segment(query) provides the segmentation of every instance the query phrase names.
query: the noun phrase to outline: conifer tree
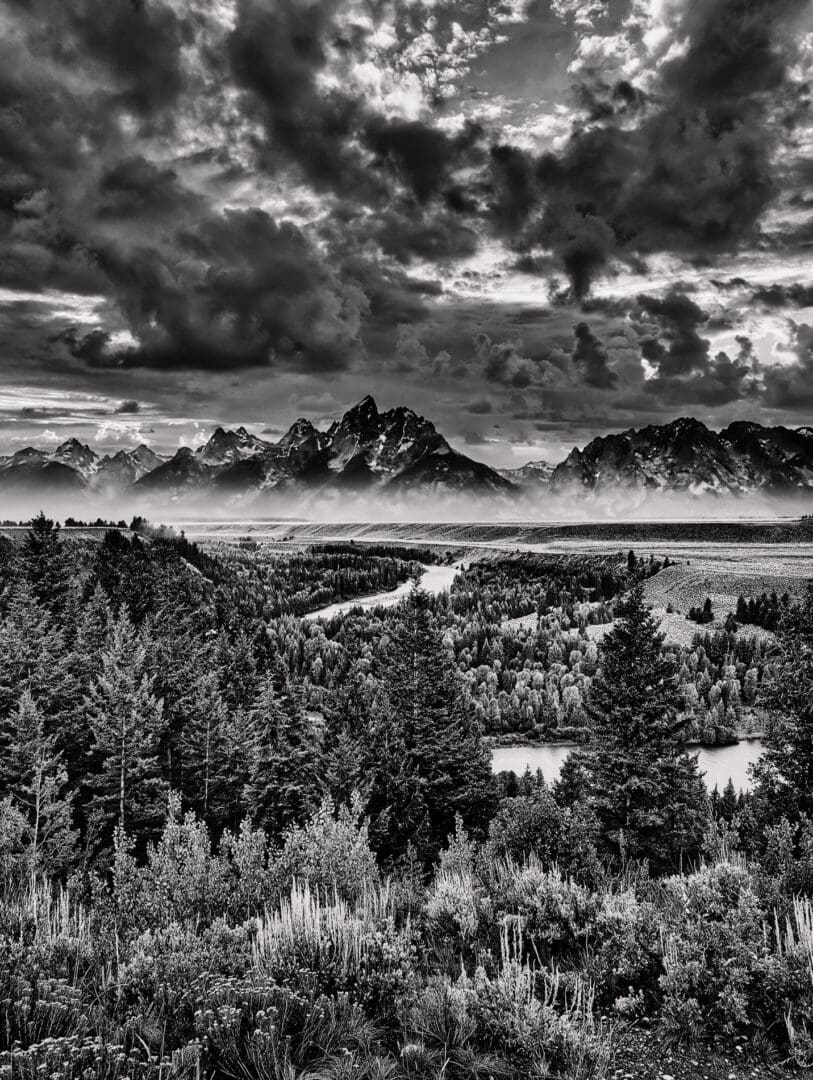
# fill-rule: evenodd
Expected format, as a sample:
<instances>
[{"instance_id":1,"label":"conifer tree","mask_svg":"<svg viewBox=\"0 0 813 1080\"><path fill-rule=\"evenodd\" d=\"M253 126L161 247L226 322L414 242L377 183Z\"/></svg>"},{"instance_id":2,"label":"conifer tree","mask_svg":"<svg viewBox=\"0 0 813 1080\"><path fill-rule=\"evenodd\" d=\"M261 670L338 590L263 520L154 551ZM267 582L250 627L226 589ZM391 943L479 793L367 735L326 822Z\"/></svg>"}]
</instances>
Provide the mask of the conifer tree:
<instances>
[{"instance_id":1,"label":"conifer tree","mask_svg":"<svg viewBox=\"0 0 813 1080\"><path fill-rule=\"evenodd\" d=\"M239 818L240 792L244 779L238 766L238 749L231 718L219 688L217 672L199 675L192 698L184 703L184 725L178 739L176 770L181 779L181 790L192 809L205 820L221 828L230 823L235 816Z\"/></svg>"},{"instance_id":2,"label":"conifer tree","mask_svg":"<svg viewBox=\"0 0 813 1080\"><path fill-rule=\"evenodd\" d=\"M107 642L110 628L113 618L111 609L106 593L97 583L82 607L77 621L72 659L74 668L80 681L87 687L94 676L98 674L100 667L100 655Z\"/></svg>"},{"instance_id":3,"label":"conifer tree","mask_svg":"<svg viewBox=\"0 0 813 1080\"><path fill-rule=\"evenodd\" d=\"M0 620L0 715L7 713L15 706L24 690L29 690L43 712L51 719L59 717L76 700L77 684L71 670L71 659L66 649L63 635L50 611L38 602L29 583L25 579L15 581L7 593L5 614Z\"/></svg>"},{"instance_id":4,"label":"conifer tree","mask_svg":"<svg viewBox=\"0 0 813 1080\"><path fill-rule=\"evenodd\" d=\"M761 701L771 712L760 760L751 767L754 784L750 806L756 819L763 828L784 818L795 824L803 815L813 820L813 585L809 585L805 599L798 607L785 615L779 629L779 653L763 688Z\"/></svg>"},{"instance_id":5,"label":"conifer tree","mask_svg":"<svg viewBox=\"0 0 813 1080\"><path fill-rule=\"evenodd\" d=\"M381 678L393 740L403 745L406 777L418 777L416 799L420 800L421 820L414 836L393 837L401 855L410 839L421 857L428 861L434 857L454 830L457 814L472 834L483 835L496 804L496 788L489 755L450 652L443 645L433 626L428 595L415 587L393 617L388 661ZM415 819L418 807L413 802L408 817ZM397 759L389 756L386 767L391 767Z\"/></svg>"},{"instance_id":6,"label":"conifer tree","mask_svg":"<svg viewBox=\"0 0 813 1080\"><path fill-rule=\"evenodd\" d=\"M685 749L689 718L680 714L677 681L672 658L662 651L663 636L644 604L641 585L634 588L620 610L620 620L604 640L600 668L593 682L586 710L593 724L589 746L578 752L578 763L586 768L589 799L598 820L606 853L615 859L647 859L656 873L676 869L682 860L696 857L708 819L708 801L695 758Z\"/></svg>"},{"instance_id":7,"label":"conifer tree","mask_svg":"<svg viewBox=\"0 0 813 1080\"><path fill-rule=\"evenodd\" d=\"M301 824L319 802L319 788L317 741L312 725L292 691L281 665L277 663L265 677L248 715L250 738L249 776L244 791L246 808L254 824L267 830L272 837L278 837L291 825Z\"/></svg>"},{"instance_id":8,"label":"conifer tree","mask_svg":"<svg viewBox=\"0 0 813 1080\"><path fill-rule=\"evenodd\" d=\"M87 721L92 733L92 753L95 772L90 781L94 793L93 806L99 810L110 835L113 826L137 837L147 834L161 822L166 787L159 764L159 750L163 727L162 703L153 693L152 682L144 670L145 648L127 615L124 611L113 623L108 644L101 654L101 670L92 685L85 704Z\"/></svg>"},{"instance_id":9,"label":"conifer tree","mask_svg":"<svg viewBox=\"0 0 813 1080\"><path fill-rule=\"evenodd\" d=\"M334 678L334 688L325 701L323 709L324 721L321 770L326 790L337 805L348 801L356 790L365 802L372 786L371 762L371 742L374 723L374 711L371 688L365 684L364 677L348 660Z\"/></svg>"},{"instance_id":10,"label":"conifer tree","mask_svg":"<svg viewBox=\"0 0 813 1080\"><path fill-rule=\"evenodd\" d=\"M23 542L21 556L24 572L37 600L52 611L60 611L68 591L68 570L59 538L60 526L41 512L32 520Z\"/></svg>"},{"instance_id":11,"label":"conifer tree","mask_svg":"<svg viewBox=\"0 0 813 1080\"><path fill-rule=\"evenodd\" d=\"M730 776L720 796L717 815L728 822L732 821L737 811L738 802L736 790L734 786L733 780Z\"/></svg>"},{"instance_id":12,"label":"conifer tree","mask_svg":"<svg viewBox=\"0 0 813 1080\"><path fill-rule=\"evenodd\" d=\"M25 690L7 726L4 749L0 757L0 788L26 823L26 853L29 872L33 877L41 873L48 875L58 874L69 865L75 852L77 835L72 826L71 797L66 793L67 775L54 737L46 734L43 717L30 693Z\"/></svg>"}]
</instances>

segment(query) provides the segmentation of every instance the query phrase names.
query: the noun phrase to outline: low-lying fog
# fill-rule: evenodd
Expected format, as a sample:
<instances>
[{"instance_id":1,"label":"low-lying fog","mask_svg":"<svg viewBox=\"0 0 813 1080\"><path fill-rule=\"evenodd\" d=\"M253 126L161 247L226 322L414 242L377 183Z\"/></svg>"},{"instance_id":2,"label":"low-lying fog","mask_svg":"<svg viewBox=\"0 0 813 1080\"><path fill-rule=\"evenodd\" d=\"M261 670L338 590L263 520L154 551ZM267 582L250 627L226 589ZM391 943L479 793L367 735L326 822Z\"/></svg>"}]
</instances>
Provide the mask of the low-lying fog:
<instances>
[{"instance_id":1,"label":"low-lying fog","mask_svg":"<svg viewBox=\"0 0 813 1080\"><path fill-rule=\"evenodd\" d=\"M447 492L398 494L382 490L362 494L349 492L268 493L238 498L188 495L182 498L121 496L110 499L92 495L80 496L40 491L10 496L0 492L0 520L24 521L42 509L55 518L130 520L135 513L157 522L267 520L293 519L320 522L367 522L398 523L408 521L439 522L584 522L589 521L776 520L813 512L813 491L792 498L763 495L731 496L693 496L685 493L617 491L599 496L584 492L554 495L544 491L514 496L474 496L468 493Z\"/></svg>"}]
</instances>

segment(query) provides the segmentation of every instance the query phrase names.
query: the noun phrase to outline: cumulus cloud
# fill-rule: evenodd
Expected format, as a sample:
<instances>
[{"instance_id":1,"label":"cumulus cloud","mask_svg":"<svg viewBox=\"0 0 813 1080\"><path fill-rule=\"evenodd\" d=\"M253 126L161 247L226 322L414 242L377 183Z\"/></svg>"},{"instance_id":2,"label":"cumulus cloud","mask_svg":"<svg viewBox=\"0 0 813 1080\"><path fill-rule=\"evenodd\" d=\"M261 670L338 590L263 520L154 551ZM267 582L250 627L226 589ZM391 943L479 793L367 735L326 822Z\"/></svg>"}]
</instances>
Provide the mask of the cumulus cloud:
<instances>
[{"instance_id":1,"label":"cumulus cloud","mask_svg":"<svg viewBox=\"0 0 813 1080\"><path fill-rule=\"evenodd\" d=\"M451 132L434 121L432 104L520 12L521 4L484 0L459 20L448 3L414 3L401 10L349 0L234 0L106 4L85 0L66 8L52 0L7 8L0 54L0 95L11 107L0 114L0 155L3 167L0 221L0 284L67 289L106 296L111 318L91 331L64 335L73 356L91 365L222 367L267 364L289 359L315 370L344 365L364 355L362 324L397 306L420 308L396 266L412 258L433 260L468 255L476 248L476 232L462 218L473 209L457 173L476 165L484 132L472 123ZM318 198L332 199L332 229L354 239L319 234L311 222L300 221L292 191L298 175L311 189L310 217L325 209ZM387 70L378 96L369 96L369 63ZM233 205L245 188L268 205ZM444 85L431 87L430 71L444 68ZM366 209L365 227L355 229L351 220ZM126 327L133 343L122 349L119 334Z\"/></svg>"},{"instance_id":2,"label":"cumulus cloud","mask_svg":"<svg viewBox=\"0 0 813 1080\"><path fill-rule=\"evenodd\" d=\"M806 321L812 287L758 261L809 243L809 142L803 34L796 33L803 0L634 0L621 6L598 0L407 0L145 0L141 2L6 0L0 47L0 340L7 379L31 366L103 386L110 411L133 412L159 389L180 413L185 394L202 410L225 390L243 407L255 396L236 381L297 379L318 395L328 376L445 392L472 418L510 405L552 425L591 415L662 414L677 406L720 408L742 401L772 410L800 408L810 367L805 327L795 327L791 355L772 365L766 319L781 337L792 315ZM610 294L597 303L589 294L600 274ZM542 48L538 73L527 61L535 42ZM466 405L456 385L466 376Z\"/></svg>"},{"instance_id":3,"label":"cumulus cloud","mask_svg":"<svg viewBox=\"0 0 813 1080\"><path fill-rule=\"evenodd\" d=\"M664 27L649 26L633 12L632 26L607 39L617 57L619 41L627 45L616 80L607 82L609 53L601 47L602 38L583 39L573 71L582 118L562 152L539 157L502 150L500 218L515 227L517 243L531 247L537 243L555 249L569 276L574 294L580 299L612 256L668 251L697 255L731 250L756 237L762 217L782 181L773 154L784 129L783 120L795 113L804 94L803 83L793 66L800 44L792 29L805 10L804 0L703 0L699 3L658 5L670 15Z\"/></svg>"},{"instance_id":4,"label":"cumulus cloud","mask_svg":"<svg viewBox=\"0 0 813 1080\"><path fill-rule=\"evenodd\" d=\"M609 389L617 384L618 378L615 372L609 367L607 350L604 345L594 334L587 322L580 322L574 327L575 341L572 355L574 364L580 371L585 383L589 386L601 389Z\"/></svg>"}]
</instances>

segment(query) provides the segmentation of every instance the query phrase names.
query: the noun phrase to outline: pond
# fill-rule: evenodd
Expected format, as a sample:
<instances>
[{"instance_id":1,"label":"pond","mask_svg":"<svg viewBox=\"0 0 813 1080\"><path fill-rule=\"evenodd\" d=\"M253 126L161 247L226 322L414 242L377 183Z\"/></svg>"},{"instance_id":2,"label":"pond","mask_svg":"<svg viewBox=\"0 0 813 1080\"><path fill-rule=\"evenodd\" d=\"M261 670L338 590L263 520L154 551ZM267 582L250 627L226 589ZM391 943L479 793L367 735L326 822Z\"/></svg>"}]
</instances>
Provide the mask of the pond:
<instances>
[{"instance_id":1,"label":"pond","mask_svg":"<svg viewBox=\"0 0 813 1080\"><path fill-rule=\"evenodd\" d=\"M705 774L706 785L711 791L716 785L721 792L731 777L736 790L750 790L751 783L747 768L761 756L763 742L758 738L743 740L734 745L715 747L693 747L692 751L697 754L701 771ZM558 776L564 762L574 747L569 743L531 746L496 746L492 752L492 767L494 772L511 771L521 776L529 765L531 771L541 770L546 781L553 782Z\"/></svg>"}]
</instances>

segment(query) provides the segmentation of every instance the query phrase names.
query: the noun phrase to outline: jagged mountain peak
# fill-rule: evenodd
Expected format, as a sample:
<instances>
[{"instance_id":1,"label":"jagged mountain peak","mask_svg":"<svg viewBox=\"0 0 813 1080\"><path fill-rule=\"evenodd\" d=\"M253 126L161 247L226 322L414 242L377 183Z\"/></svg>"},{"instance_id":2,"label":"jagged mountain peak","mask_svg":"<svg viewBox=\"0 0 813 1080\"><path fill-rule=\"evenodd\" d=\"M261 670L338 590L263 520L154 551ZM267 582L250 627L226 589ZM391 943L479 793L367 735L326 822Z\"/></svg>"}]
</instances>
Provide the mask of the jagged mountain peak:
<instances>
[{"instance_id":1,"label":"jagged mountain peak","mask_svg":"<svg viewBox=\"0 0 813 1080\"><path fill-rule=\"evenodd\" d=\"M498 472L455 451L432 422L405 405L381 411L369 394L323 432L305 417L297 418L277 444L264 441L242 425L235 430L217 427L204 445L194 449L182 445L170 458L160 458L147 444L100 457L76 438L68 439L54 451L27 447L0 461L0 486L101 491L108 495L128 490L158 492L173 498L216 490L220 497L253 497L272 491L317 490L451 489L479 494L521 491L532 499L549 492L576 496L625 490L743 495L752 492L813 491L813 428L764 427L751 421L736 421L718 432L694 417L680 417L666 423L599 436L582 448L576 448L556 467L542 460Z\"/></svg>"},{"instance_id":2,"label":"jagged mountain peak","mask_svg":"<svg viewBox=\"0 0 813 1080\"><path fill-rule=\"evenodd\" d=\"M73 437L68 439L60 445L48 456L50 462L70 467L85 481L90 480L97 468L100 459L90 447L82 443L77 438Z\"/></svg>"},{"instance_id":3,"label":"jagged mountain peak","mask_svg":"<svg viewBox=\"0 0 813 1080\"><path fill-rule=\"evenodd\" d=\"M300 417L293 423L277 444L277 447L287 449L287 448L297 446L319 434L317 430L310 420L304 417Z\"/></svg>"},{"instance_id":4,"label":"jagged mountain peak","mask_svg":"<svg viewBox=\"0 0 813 1080\"><path fill-rule=\"evenodd\" d=\"M79 439L75 437L70 437L57 447L56 453L75 450L84 451L91 453L94 452L85 444L81 443Z\"/></svg>"},{"instance_id":5,"label":"jagged mountain peak","mask_svg":"<svg viewBox=\"0 0 813 1080\"><path fill-rule=\"evenodd\" d=\"M556 465L542 459L537 460L530 461L521 466L513 468L505 468L497 470L502 477L524 488L535 489L547 487Z\"/></svg>"},{"instance_id":6,"label":"jagged mountain peak","mask_svg":"<svg viewBox=\"0 0 813 1080\"><path fill-rule=\"evenodd\" d=\"M378 409L375 401L372 396L368 394L346 412L338 422L338 429L350 429L356 431L367 429L377 425L379 417Z\"/></svg>"},{"instance_id":7,"label":"jagged mountain peak","mask_svg":"<svg viewBox=\"0 0 813 1080\"><path fill-rule=\"evenodd\" d=\"M196 451L199 460L205 464L214 466L232 463L241 459L263 453L270 445L252 434L243 426L233 430L218 426L205 444Z\"/></svg>"},{"instance_id":8,"label":"jagged mountain peak","mask_svg":"<svg viewBox=\"0 0 813 1080\"><path fill-rule=\"evenodd\" d=\"M670 492L686 492L693 495L741 495L754 491L785 492L813 486L813 437L803 429L792 431L783 427L767 428L753 422L737 421L718 433L693 417L682 417L668 423L596 438L581 450L575 449L555 468L551 480L552 491L559 492L581 489L597 493L607 493L620 488Z\"/></svg>"}]
</instances>

